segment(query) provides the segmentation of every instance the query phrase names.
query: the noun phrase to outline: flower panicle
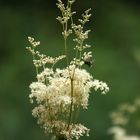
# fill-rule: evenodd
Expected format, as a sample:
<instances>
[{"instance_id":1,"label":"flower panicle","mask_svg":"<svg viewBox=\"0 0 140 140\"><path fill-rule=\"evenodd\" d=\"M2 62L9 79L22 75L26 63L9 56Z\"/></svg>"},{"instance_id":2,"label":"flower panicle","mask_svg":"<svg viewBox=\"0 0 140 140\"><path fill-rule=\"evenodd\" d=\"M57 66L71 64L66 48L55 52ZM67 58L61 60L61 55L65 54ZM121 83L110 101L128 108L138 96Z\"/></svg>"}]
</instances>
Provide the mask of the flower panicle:
<instances>
[{"instance_id":1,"label":"flower panicle","mask_svg":"<svg viewBox=\"0 0 140 140\"><path fill-rule=\"evenodd\" d=\"M81 136L85 135L89 136L89 129L76 121L77 116L80 109L87 109L89 102L89 97L92 89L95 91L100 90L101 94L105 94L110 90L107 84L94 78L85 68L86 65L91 67L93 62L92 51L84 51L92 46L84 42L88 39L88 35L91 30L85 30L84 26L89 20L91 16L90 11L91 9L86 10L82 15L82 19L79 19L79 25L76 25L73 19L73 15L77 12L72 11L72 6L76 0L68 0L65 5L62 0L57 0L57 6L61 13L62 14L56 18L62 25L62 33L64 41L64 45L65 55L61 55L57 57L52 57L45 54L40 53L37 48L40 44L40 42L31 37L27 37L31 47L26 47L31 53L33 57L33 63L36 68L36 76L37 80L31 83L29 87L31 91L29 95L30 101L35 104L35 106L32 111L32 115L37 119L37 123L44 129L45 133L54 135L51 139L62 139L67 140L80 139ZM67 40L71 33L74 35L74 39L75 45L73 46L75 54L71 60L69 57L70 52L69 52ZM63 68L54 67L55 64L60 61L65 58L67 63L65 67Z\"/></svg>"}]
</instances>

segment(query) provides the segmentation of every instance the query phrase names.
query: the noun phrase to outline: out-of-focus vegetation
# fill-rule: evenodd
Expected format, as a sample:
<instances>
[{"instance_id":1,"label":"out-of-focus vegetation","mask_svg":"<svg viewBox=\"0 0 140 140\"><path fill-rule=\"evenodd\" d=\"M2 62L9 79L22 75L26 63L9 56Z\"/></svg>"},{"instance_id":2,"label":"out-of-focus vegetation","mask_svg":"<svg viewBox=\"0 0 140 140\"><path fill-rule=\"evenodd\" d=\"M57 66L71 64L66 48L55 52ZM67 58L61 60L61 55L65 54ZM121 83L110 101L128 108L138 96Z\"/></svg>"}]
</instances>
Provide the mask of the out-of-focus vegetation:
<instances>
[{"instance_id":1,"label":"out-of-focus vegetation","mask_svg":"<svg viewBox=\"0 0 140 140\"><path fill-rule=\"evenodd\" d=\"M27 36L32 36L41 41L41 45L40 49L49 55L57 56L63 53L63 41L61 35L61 27L55 19L58 14L58 10L55 5L56 0L44 1L46 0L26 1L28 0L18 1L1 1L0 4L0 140L44 140L48 139L36 123L36 120L32 117L31 112L32 107L29 102L28 96L30 92L28 88L31 81L36 80L32 78L35 74L32 64L30 54L26 51L25 47L28 46ZM89 110L81 113L79 120L85 123L88 127L92 129L89 138L81 138L84 140L111 140L112 138L107 135L107 130L110 126L109 113L117 107L121 102L131 101L140 94L140 2L135 0L131 1L123 0L111 0L105 1L101 0L97 1L93 0L78 0L74 8L79 10L79 16L86 9L90 7L92 8L92 22L89 23L89 28L92 29L89 40L93 46L94 63L91 69L87 67L88 70L92 72L94 76L107 82L111 89L109 94L105 96L102 96L96 93L91 94ZM74 44L70 42L70 48Z\"/></svg>"}]
</instances>

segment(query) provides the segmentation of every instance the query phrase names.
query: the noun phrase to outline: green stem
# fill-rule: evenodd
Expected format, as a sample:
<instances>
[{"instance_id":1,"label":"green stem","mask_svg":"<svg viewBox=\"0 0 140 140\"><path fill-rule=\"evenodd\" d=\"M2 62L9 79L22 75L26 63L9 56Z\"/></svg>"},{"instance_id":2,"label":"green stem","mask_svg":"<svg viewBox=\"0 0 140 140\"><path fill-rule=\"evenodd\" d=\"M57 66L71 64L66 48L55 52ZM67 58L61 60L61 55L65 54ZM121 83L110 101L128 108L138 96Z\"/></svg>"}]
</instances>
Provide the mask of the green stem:
<instances>
[{"instance_id":1,"label":"green stem","mask_svg":"<svg viewBox=\"0 0 140 140\"><path fill-rule=\"evenodd\" d=\"M64 42L65 50L66 59L67 65L68 67L69 61L68 57L67 44L67 38L64 38Z\"/></svg>"},{"instance_id":2,"label":"green stem","mask_svg":"<svg viewBox=\"0 0 140 140\"><path fill-rule=\"evenodd\" d=\"M70 111L68 123L67 130L69 129L70 124L72 120L72 115L73 101L73 78L71 78L71 100Z\"/></svg>"},{"instance_id":3,"label":"green stem","mask_svg":"<svg viewBox=\"0 0 140 140\"><path fill-rule=\"evenodd\" d=\"M38 73L38 67L35 66L36 72L36 76ZM33 53L33 60L35 60L35 55Z\"/></svg>"}]
</instances>

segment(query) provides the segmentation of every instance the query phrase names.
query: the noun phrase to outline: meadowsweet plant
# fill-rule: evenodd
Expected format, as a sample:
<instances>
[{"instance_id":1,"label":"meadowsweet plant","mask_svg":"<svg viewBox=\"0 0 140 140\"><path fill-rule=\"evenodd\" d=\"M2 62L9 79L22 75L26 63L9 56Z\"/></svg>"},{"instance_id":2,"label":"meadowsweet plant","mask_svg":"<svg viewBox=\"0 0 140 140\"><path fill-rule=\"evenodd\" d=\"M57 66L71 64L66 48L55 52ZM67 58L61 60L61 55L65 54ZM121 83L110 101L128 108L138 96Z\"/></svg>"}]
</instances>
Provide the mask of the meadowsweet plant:
<instances>
[{"instance_id":1,"label":"meadowsweet plant","mask_svg":"<svg viewBox=\"0 0 140 140\"><path fill-rule=\"evenodd\" d=\"M82 67L85 65L91 67L92 63L92 52L88 51L91 46L85 43L85 41L88 37L90 30L85 30L84 27L89 20L91 16L90 9L86 10L82 15L82 19L78 20L79 24L75 24L73 17L76 12L72 12L72 6L75 0L67 0L67 3L65 5L62 0L57 0L57 6L60 10L61 14L57 19L62 26L63 32L62 30L62 35L64 39L64 49L65 54L57 57L51 57L41 53L36 49L40 45L40 41L36 41L31 37L27 37L31 47L26 47L31 53L33 57L33 63L35 67L36 71L36 78L38 79L30 84L31 93L29 96L31 103L34 103L35 107L32 111L32 115L36 118L39 125L44 129L45 133L52 135L52 139L63 140L69 140L78 139L82 136L86 135L89 136L89 129L85 126L76 120L78 113L80 109L87 109L88 105L89 95L92 89L96 91L100 90L102 94L106 94L109 90L109 88L106 83L93 78L93 77L87 70ZM73 40L76 44L73 46L68 46L73 48L75 53L73 58L70 59L68 49L67 41L69 38L70 34L72 34L75 36ZM66 65L63 69L57 68L55 64L63 59L66 61Z\"/></svg>"},{"instance_id":2,"label":"meadowsweet plant","mask_svg":"<svg viewBox=\"0 0 140 140\"><path fill-rule=\"evenodd\" d=\"M120 105L119 106L117 110L112 112L110 115L110 116L112 123L113 126L109 129L109 133L112 134L113 134L113 140L140 140L140 134L139 136L140 128L140 97L138 98L136 98L132 104L128 103L124 103Z\"/></svg>"}]
</instances>

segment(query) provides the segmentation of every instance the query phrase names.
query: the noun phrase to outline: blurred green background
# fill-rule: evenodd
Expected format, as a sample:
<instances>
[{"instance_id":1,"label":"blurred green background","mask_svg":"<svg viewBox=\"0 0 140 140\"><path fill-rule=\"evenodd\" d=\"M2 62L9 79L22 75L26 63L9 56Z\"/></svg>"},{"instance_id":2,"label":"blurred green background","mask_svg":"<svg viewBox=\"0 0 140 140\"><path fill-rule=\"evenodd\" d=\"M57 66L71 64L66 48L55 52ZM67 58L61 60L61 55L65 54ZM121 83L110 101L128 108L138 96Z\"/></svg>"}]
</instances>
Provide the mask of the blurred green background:
<instances>
[{"instance_id":1,"label":"blurred green background","mask_svg":"<svg viewBox=\"0 0 140 140\"><path fill-rule=\"evenodd\" d=\"M31 82L35 80L35 71L32 63L31 56L26 50L25 47L29 45L27 39L28 36L32 36L41 41L41 45L40 50L49 55L56 56L60 55L63 51L63 41L61 35L61 25L56 21L56 17L60 14L55 5L56 0L30 0L18 1L14 0L8 1L1 0L0 3L0 140L49 140L36 123L36 120L32 117L31 112L32 106L29 101L28 96L30 92L28 87ZM77 0L74 7L77 11L79 18L82 11L91 7L92 9L92 20L87 26L93 31L90 34L89 41L94 47L92 48L95 61L92 69L87 68L94 76L94 77L107 82L111 90L106 96L95 93L91 94L89 110L82 112L79 119L82 122L91 129L90 137L85 137L80 140L113 140L107 133L107 130L110 126L109 112L117 108L118 104L128 101L131 101L140 94L140 1L132 0L107 0L109 1L101 0Z\"/></svg>"}]
</instances>

